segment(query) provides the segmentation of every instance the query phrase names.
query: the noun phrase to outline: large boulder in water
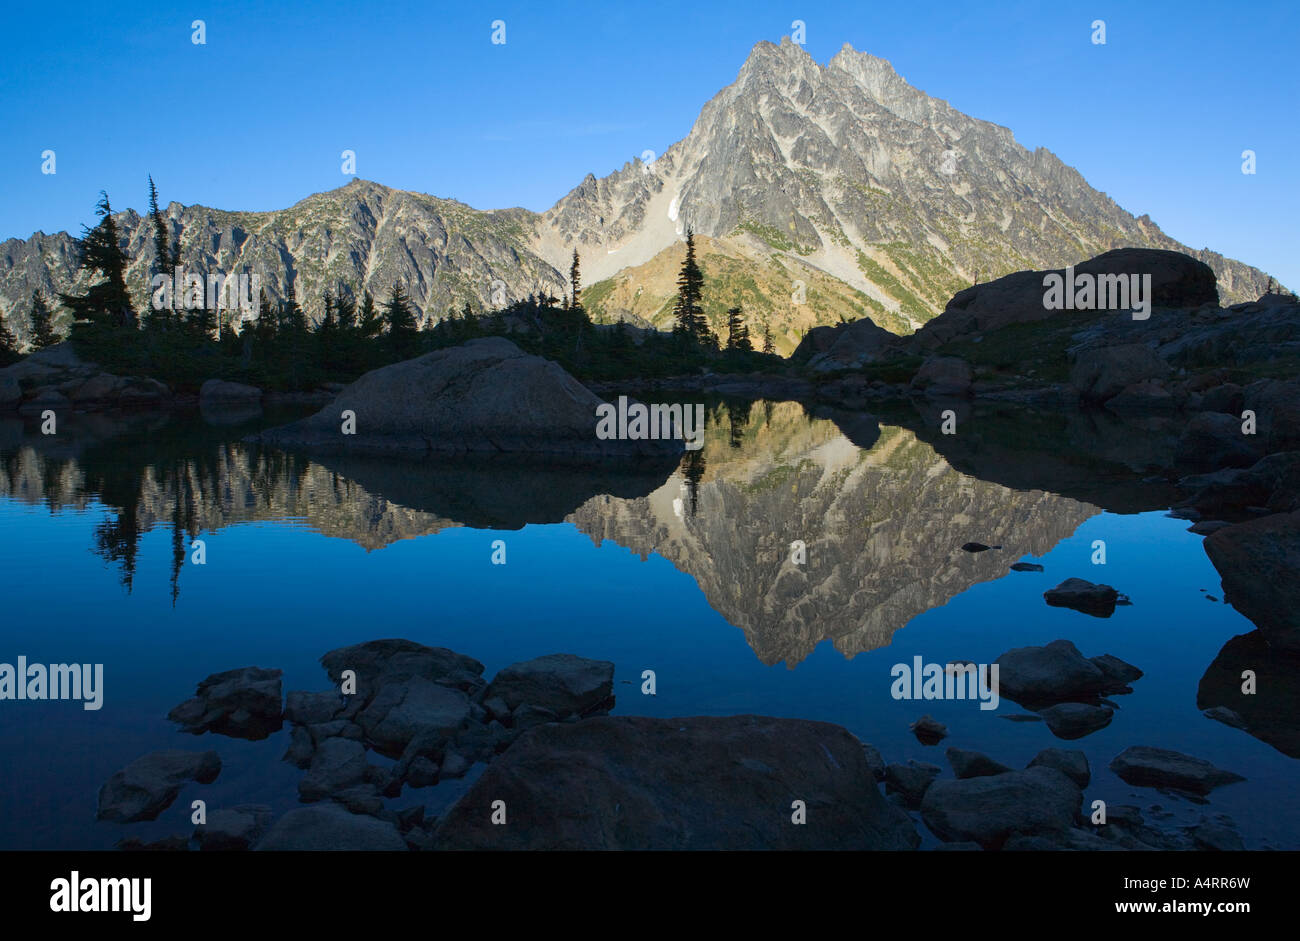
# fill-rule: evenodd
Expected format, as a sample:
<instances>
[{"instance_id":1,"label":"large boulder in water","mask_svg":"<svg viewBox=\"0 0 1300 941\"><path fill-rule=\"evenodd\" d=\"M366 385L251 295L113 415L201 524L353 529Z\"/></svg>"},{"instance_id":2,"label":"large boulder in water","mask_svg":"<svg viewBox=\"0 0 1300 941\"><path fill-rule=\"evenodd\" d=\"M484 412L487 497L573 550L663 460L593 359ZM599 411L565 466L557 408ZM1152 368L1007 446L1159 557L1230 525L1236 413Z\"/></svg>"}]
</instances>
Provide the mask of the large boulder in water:
<instances>
[{"instance_id":1,"label":"large boulder in water","mask_svg":"<svg viewBox=\"0 0 1300 941\"><path fill-rule=\"evenodd\" d=\"M523 352L506 338L484 338L373 370L344 389L333 403L311 417L255 436L255 440L283 447L325 451L404 455L484 453L519 453L576 456L590 458L675 454L685 450L682 440L603 440L597 436L599 398L555 363ZM344 434L344 413L353 413L356 433Z\"/></svg>"},{"instance_id":2,"label":"large boulder in water","mask_svg":"<svg viewBox=\"0 0 1300 941\"><path fill-rule=\"evenodd\" d=\"M619 716L541 725L526 733L490 765L474 785L445 816L434 836L438 849L853 849L903 850L917 847L920 837L904 812L884 801L860 744L846 729L828 723L757 716L701 717L667 719ZM493 802L504 800L508 826L493 825ZM794 823L795 801L803 801L807 823Z\"/></svg>"},{"instance_id":3,"label":"large boulder in water","mask_svg":"<svg viewBox=\"0 0 1300 941\"><path fill-rule=\"evenodd\" d=\"M1206 538L1203 548L1220 574L1225 597L1239 611L1253 622L1273 650L1290 655L1300 654L1300 512L1275 514L1219 529Z\"/></svg>"}]
</instances>

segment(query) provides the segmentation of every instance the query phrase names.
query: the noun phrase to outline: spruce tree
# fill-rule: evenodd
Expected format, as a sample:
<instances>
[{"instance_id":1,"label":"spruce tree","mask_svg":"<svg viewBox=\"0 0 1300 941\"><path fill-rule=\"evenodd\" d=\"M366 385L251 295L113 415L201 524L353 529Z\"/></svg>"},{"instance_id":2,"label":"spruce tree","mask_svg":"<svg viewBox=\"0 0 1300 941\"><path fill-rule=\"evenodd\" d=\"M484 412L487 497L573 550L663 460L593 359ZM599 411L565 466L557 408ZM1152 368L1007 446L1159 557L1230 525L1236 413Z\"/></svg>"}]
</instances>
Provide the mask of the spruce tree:
<instances>
[{"instance_id":1,"label":"spruce tree","mask_svg":"<svg viewBox=\"0 0 1300 941\"><path fill-rule=\"evenodd\" d=\"M674 332L681 336L702 342L708 334L708 326L701 304L704 279L695 257L695 248L693 230L688 228L686 236L686 254L678 278L678 297L674 308L675 326Z\"/></svg>"},{"instance_id":2,"label":"spruce tree","mask_svg":"<svg viewBox=\"0 0 1300 941\"><path fill-rule=\"evenodd\" d=\"M765 324L764 327L762 352L766 354L773 354L775 350L770 328L770 325Z\"/></svg>"},{"instance_id":3,"label":"spruce tree","mask_svg":"<svg viewBox=\"0 0 1300 941\"><path fill-rule=\"evenodd\" d=\"M576 247L573 252L572 262L570 271L571 291L571 309L578 310L582 309L580 300L581 288L579 258Z\"/></svg>"},{"instance_id":4,"label":"spruce tree","mask_svg":"<svg viewBox=\"0 0 1300 941\"><path fill-rule=\"evenodd\" d=\"M4 318L0 316L0 367L7 366L21 359L16 338L9 328Z\"/></svg>"},{"instance_id":5,"label":"spruce tree","mask_svg":"<svg viewBox=\"0 0 1300 941\"><path fill-rule=\"evenodd\" d=\"M401 285L395 282L390 292L389 299L383 304L384 320L387 327L387 336L389 352L400 359L410 358L417 350L419 341L418 328L410 301Z\"/></svg>"},{"instance_id":6,"label":"spruce tree","mask_svg":"<svg viewBox=\"0 0 1300 941\"><path fill-rule=\"evenodd\" d=\"M75 243L79 266L83 269L100 274L103 280L89 288L86 294L78 296L62 293L59 298L73 313L75 322L121 328L135 328L137 320L125 279L128 262L120 244L118 233L107 194L102 192L95 210L102 220L93 228L83 227L84 233Z\"/></svg>"},{"instance_id":7,"label":"spruce tree","mask_svg":"<svg viewBox=\"0 0 1300 941\"><path fill-rule=\"evenodd\" d=\"M748 328L743 318L742 308L734 307L727 311L728 336L726 347L730 350L752 351L752 343L750 339Z\"/></svg>"},{"instance_id":8,"label":"spruce tree","mask_svg":"<svg viewBox=\"0 0 1300 941\"><path fill-rule=\"evenodd\" d=\"M32 305L30 342L32 351L42 350L60 341L52 326L52 315L40 291L33 291L33 300Z\"/></svg>"},{"instance_id":9,"label":"spruce tree","mask_svg":"<svg viewBox=\"0 0 1300 941\"><path fill-rule=\"evenodd\" d=\"M367 290L364 294L358 315L358 329L363 339L372 339L378 336L383 330L383 321L378 312L372 294Z\"/></svg>"}]
</instances>

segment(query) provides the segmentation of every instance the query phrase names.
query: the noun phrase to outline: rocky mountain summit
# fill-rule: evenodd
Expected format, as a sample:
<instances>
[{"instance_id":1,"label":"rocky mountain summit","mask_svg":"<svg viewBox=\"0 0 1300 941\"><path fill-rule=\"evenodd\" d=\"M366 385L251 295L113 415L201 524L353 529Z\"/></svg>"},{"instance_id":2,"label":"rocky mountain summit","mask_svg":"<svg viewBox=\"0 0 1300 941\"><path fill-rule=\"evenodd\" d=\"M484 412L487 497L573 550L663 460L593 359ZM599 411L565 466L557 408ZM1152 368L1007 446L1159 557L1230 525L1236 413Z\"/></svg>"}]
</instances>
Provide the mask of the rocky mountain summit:
<instances>
[{"instance_id":1,"label":"rocky mountain summit","mask_svg":"<svg viewBox=\"0 0 1300 941\"><path fill-rule=\"evenodd\" d=\"M714 242L705 260L706 276L720 278L726 295L706 296L706 312L716 325L728 306L743 303L754 327L770 322L778 352L788 353L809 327L865 317L896 333L909 333L941 311L950 296L967 285L1025 269L1054 267L1125 245L1186 251L1213 269L1222 298L1230 304L1256 298L1266 289L1266 274L1206 249L1194 251L1166 236L1150 218L1132 216L1045 149L1026 150L1005 127L970 117L905 82L886 61L846 46L824 66L788 40L757 43L733 82L704 106L689 134L649 164L636 159L602 178L589 175L545 214L518 209L480 211L458 202L358 180L277 211L244 212L170 203L164 214L186 271L257 274L270 302L283 298L291 285L310 318L320 318L324 291L385 294L395 281L403 285L422 318L438 319L467 302L480 311L538 292L562 295L572 250L582 254L590 309L600 317L666 326L681 237L688 226ZM38 233L0 243L0 314L19 338L26 340L32 292L81 291L72 235ZM156 257L148 220L129 209L114 217L132 262L127 279L138 308L144 309Z\"/></svg>"}]
</instances>

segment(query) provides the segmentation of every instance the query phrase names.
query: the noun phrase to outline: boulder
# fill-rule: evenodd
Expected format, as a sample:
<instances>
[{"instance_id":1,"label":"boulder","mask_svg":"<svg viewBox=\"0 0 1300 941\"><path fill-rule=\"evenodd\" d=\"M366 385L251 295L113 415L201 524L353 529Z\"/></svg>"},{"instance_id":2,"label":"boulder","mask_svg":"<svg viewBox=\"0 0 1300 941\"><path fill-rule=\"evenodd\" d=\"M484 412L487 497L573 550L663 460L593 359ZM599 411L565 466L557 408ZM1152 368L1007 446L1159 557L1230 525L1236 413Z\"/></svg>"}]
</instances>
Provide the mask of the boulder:
<instances>
[{"instance_id":1,"label":"boulder","mask_svg":"<svg viewBox=\"0 0 1300 941\"><path fill-rule=\"evenodd\" d=\"M1078 353L1070 372L1070 382L1084 400L1100 403L1107 402L1129 387L1146 380L1163 379L1171 373L1170 367L1145 344L1132 343L1116 346L1092 348Z\"/></svg>"},{"instance_id":2,"label":"boulder","mask_svg":"<svg viewBox=\"0 0 1300 941\"><path fill-rule=\"evenodd\" d=\"M1074 782L1054 768L1039 766L997 775L937 781L927 790L921 806L922 820L936 836L945 841L973 841L988 849L998 849L1013 835L1035 836L1046 833L1064 833L1072 827L1080 811L1083 795Z\"/></svg>"},{"instance_id":3,"label":"boulder","mask_svg":"<svg viewBox=\"0 0 1300 941\"><path fill-rule=\"evenodd\" d=\"M1097 617L1105 618L1112 615L1120 595L1112 586L1096 584L1079 578L1069 578L1043 594L1048 605L1056 607L1065 607Z\"/></svg>"},{"instance_id":4,"label":"boulder","mask_svg":"<svg viewBox=\"0 0 1300 941\"><path fill-rule=\"evenodd\" d=\"M843 369L853 369L894 355L901 340L898 336L877 325L868 318L864 317L858 320L829 326L818 326L809 330L790 357L794 363L804 363L814 372L831 372Z\"/></svg>"},{"instance_id":5,"label":"boulder","mask_svg":"<svg viewBox=\"0 0 1300 941\"><path fill-rule=\"evenodd\" d=\"M8 375L0 374L0 410L16 409L21 402L22 392L18 380L14 377Z\"/></svg>"},{"instance_id":6,"label":"boulder","mask_svg":"<svg viewBox=\"0 0 1300 941\"><path fill-rule=\"evenodd\" d=\"M336 452L418 456L474 452L567 455L589 458L679 454L685 449L681 439L640 440L602 439L597 436L599 398L555 363L524 352L503 337L474 340L369 372L343 390L334 401L312 417L260 434L259 440L281 447ZM343 412L355 413L355 434L342 434Z\"/></svg>"},{"instance_id":7,"label":"boulder","mask_svg":"<svg viewBox=\"0 0 1300 941\"><path fill-rule=\"evenodd\" d=\"M239 851L249 849L267 829L271 819L271 807L264 805L245 804L229 808L220 808L207 812L207 823L196 826L194 837L201 851Z\"/></svg>"},{"instance_id":8,"label":"boulder","mask_svg":"<svg viewBox=\"0 0 1300 941\"><path fill-rule=\"evenodd\" d=\"M282 726L281 685L282 670L245 667L211 675L198 684L195 697L173 708L168 715L168 719L181 725L183 731L198 735L209 731L219 734L251 740L262 740Z\"/></svg>"},{"instance_id":9,"label":"boulder","mask_svg":"<svg viewBox=\"0 0 1300 941\"><path fill-rule=\"evenodd\" d=\"M302 725L315 725L331 721L343 710L345 704L342 696L336 691L321 692L291 691L286 694L283 718L289 722Z\"/></svg>"},{"instance_id":10,"label":"boulder","mask_svg":"<svg viewBox=\"0 0 1300 941\"><path fill-rule=\"evenodd\" d=\"M1196 704L1206 717L1244 731L1293 758L1300 758L1300 660L1292 656L1282 655L1270 648L1259 630L1229 639L1207 669L1198 686ZM1242 691L1244 670L1250 670L1255 674L1256 686L1250 694Z\"/></svg>"},{"instance_id":11,"label":"boulder","mask_svg":"<svg viewBox=\"0 0 1300 941\"><path fill-rule=\"evenodd\" d=\"M946 756L955 775L959 779L995 775L1008 772L1012 769L998 762L979 752L964 750L951 747L946 750Z\"/></svg>"},{"instance_id":12,"label":"boulder","mask_svg":"<svg viewBox=\"0 0 1300 941\"><path fill-rule=\"evenodd\" d=\"M1090 782L1090 767L1085 753L1078 750L1068 750L1056 748L1046 748L1039 752L1030 762L1028 767L1040 766L1053 768L1067 776L1081 789L1086 788Z\"/></svg>"},{"instance_id":13,"label":"boulder","mask_svg":"<svg viewBox=\"0 0 1300 941\"><path fill-rule=\"evenodd\" d=\"M886 793L897 795L899 802L905 807L914 809L918 808L926 791L943 770L939 767L929 763L911 760L906 764L891 764L886 766L884 780Z\"/></svg>"},{"instance_id":14,"label":"boulder","mask_svg":"<svg viewBox=\"0 0 1300 941\"><path fill-rule=\"evenodd\" d=\"M479 661L446 648L429 647L406 639L383 639L332 650L321 657L321 662L333 683L340 684L343 670L351 670L356 674L357 688L355 699L364 704L385 684L419 677L472 694L483 688L485 681L480 677L485 667Z\"/></svg>"},{"instance_id":15,"label":"boulder","mask_svg":"<svg viewBox=\"0 0 1300 941\"><path fill-rule=\"evenodd\" d=\"M1191 495L1179 504L1180 508L1192 507L1203 517L1226 517L1239 519L1244 515L1253 515L1252 508L1262 507L1276 514L1300 510L1300 450L1267 455L1249 468L1226 469L1206 474L1190 475L1179 480L1178 489Z\"/></svg>"},{"instance_id":16,"label":"boulder","mask_svg":"<svg viewBox=\"0 0 1300 941\"><path fill-rule=\"evenodd\" d=\"M1108 725L1113 717L1113 710L1102 706L1071 702L1057 704L1041 710L1040 714L1051 732L1059 738L1069 740L1081 738Z\"/></svg>"},{"instance_id":17,"label":"boulder","mask_svg":"<svg viewBox=\"0 0 1300 941\"><path fill-rule=\"evenodd\" d=\"M223 405L246 406L260 403L263 394L261 389L250 385L216 379L211 379L204 382L200 388L199 394L200 406Z\"/></svg>"},{"instance_id":18,"label":"boulder","mask_svg":"<svg viewBox=\"0 0 1300 941\"><path fill-rule=\"evenodd\" d=\"M936 356L926 359L913 378L911 386L914 390L923 391L927 396L939 398L970 396L973 377L971 365L961 358L948 356Z\"/></svg>"},{"instance_id":19,"label":"boulder","mask_svg":"<svg viewBox=\"0 0 1300 941\"><path fill-rule=\"evenodd\" d=\"M142 756L112 776L99 790L97 819L124 823L153 820L175 800L184 784L191 781L207 784L215 780L221 769L221 760L215 751L200 752L176 750L162 750Z\"/></svg>"},{"instance_id":20,"label":"boulder","mask_svg":"<svg viewBox=\"0 0 1300 941\"><path fill-rule=\"evenodd\" d=\"M910 724L909 728L920 742L927 745L934 745L948 735L947 727L928 714Z\"/></svg>"},{"instance_id":21,"label":"boulder","mask_svg":"<svg viewBox=\"0 0 1300 941\"><path fill-rule=\"evenodd\" d=\"M1175 458L1178 463L1189 467L1210 470L1231 467L1241 468L1253 466L1263 455L1263 446L1259 436L1242 434L1242 419L1217 412L1203 412L1192 417L1178 441Z\"/></svg>"},{"instance_id":22,"label":"boulder","mask_svg":"<svg viewBox=\"0 0 1300 941\"><path fill-rule=\"evenodd\" d=\"M470 699L462 690L442 685L420 676L415 676L403 681L392 681L382 687L356 719L367 739L380 753L394 757L400 756L410 741L420 735L438 735L451 738L470 718Z\"/></svg>"},{"instance_id":23,"label":"boulder","mask_svg":"<svg viewBox=\"0 0 1300 941\"><path fill-rule=\"evenodd\" d=\"M1300 511L1271 515L1218 530L1204 540L1205 552L1220 574L1225 598L1239 611L1253 622L1273 650L1290 655L1300 654Z\"/></svg>"},{"instance_id":24,"label":"boulder","mask_svg":"<svg viewBox=\"0 0 1300 941\"><path fill-rule=\"evenodd\" d=\"M1255 413L1257 426L1256 435L1262 439L1264 450L1268 453L1300 450L1300 380L1261 379L1248 385L1243 391L1243 407ZM1292 314L1293 320L1300 321L1300 314Z\"/></svg>"},{"instance_id":25,"label":"boulder","mask_svg":"<svg viewBox=\"0 0 1300 941\"><path fill-rule=\"evenodd\" d=\"M1014 648L998 657L1000 694L1022 705L1049 705L1057 702L1094 700L1109 688L1107 678L1099 667L1084 657L1069 640L1058 640L1041 647Z\"/></svg>"},{"instance_id":26,"label":"boulder","mask_svg":"<svg viewBox=\"0 0 1300 941\"><path fill-rule=\"evenodd\" d=\"M620 716L544 725L527 732L491 765L444 817L434 836L439 849L914 849L920 838L904 812L886 802L875 784L860 742L844 729L827 723L756 716L702 717L667 719ZM509 826L492 825L493 801L505 801ZM793 824L794 801L802 801L808 818L804 825Z\"/></svg>"},{"instance_id":27,"label":"boulder","mask_svg":"<svg viewBox=\"0 0 1300 941\"><path fill-rule=\"evenodd\" d=\"M330 802L290 811L278 820L255 847L256 851L407 851L406 843L393 823L370 816L353 814L339 804Z\"/></svg>"},{"instance_id":28,"label":"boulder","mask_svg":"<svg viewBox=\"0 0 1300 941\"><path fill-rule=\"evenodd\" d=\"M587 659L569 654L553 654L510 665L499 672L488 686L485 697L499 699L513 711L525 704L546 710L561 718L572 715L585 715L599 709L608 710L608 701L612 695L614 666L612 662Z\"/></svg>"},{"instance_id":29,"label":"boulder","mask_svg":"<svg viewBox=\"0 0 1300 941\"><path fill-rule=\"evenodd\" d=\"M309 769L299 783L298 789L301 800L308 802L326 800L338 793L371 780L373 774L372 767L367 760L364 746L357 741L337 737L327 739L319 743L312 757Z\"/></svg>"},{"instance_id":30,"label":"boulder","mask_svg":"<svg viewBox=\"0 0 1300 941\"><path fill-rule=\"evenodd\" d=\"M1086 312L1067 310L1050 310L1045 307L1045 276L1052 273L1064 276L1063 268L1053 271L1021 271L965 289L955 294L941 314L924 325L916 334L912 346L924 349L932 349L954 339L992 331L1008 325L1062 317L1078 317ZM1074 265L1075 274L1104 275L1151 274L1152 307L1193 307L1218 303L1216 276L1208 265L1180 252L1138 248L1119 248Z\"/></svg>"},{"instance_id":31,"label":"boulder","mask_svg":"<svg viewBox=\"0 0 1300 941\"><path fill-rule=\"evenodd\" d=\"M1165 787L1202 795L1222 785L1247 780L1238 774L1218 768L1208 761L1167 749L1145 746L1131 746L1110 762L1110 770L1130 785L1144 787Z\"/></svg>"}]
</instances>

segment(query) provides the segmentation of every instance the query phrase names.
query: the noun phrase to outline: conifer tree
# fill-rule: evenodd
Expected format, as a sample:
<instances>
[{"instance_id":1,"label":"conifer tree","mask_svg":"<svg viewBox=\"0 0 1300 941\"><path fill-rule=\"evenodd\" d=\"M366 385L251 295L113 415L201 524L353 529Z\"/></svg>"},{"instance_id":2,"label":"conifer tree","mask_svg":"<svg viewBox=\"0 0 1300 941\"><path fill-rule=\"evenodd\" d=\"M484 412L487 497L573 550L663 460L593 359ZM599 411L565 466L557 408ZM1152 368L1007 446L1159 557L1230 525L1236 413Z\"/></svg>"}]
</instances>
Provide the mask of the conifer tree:
<instances>
[{"instance_id":1,"label":"conifer tree","mask_svg":"<svg viewBox=\"0 0 1300 941\"><path fill-rule=\"evenodd\" d=\"M769 324L765 324L764 328L762 352L766 354L772 354L775 352L773 340Z\"/></svg>"},{"instance_id":2,"label":"conifer tree","mask_svg":"<svg viewBox=\"0 0 1300 941\"><path fill-rule=\"evenodd\" d=\"M362 303L359 309L358 318L358 329L362 338L369 339L376 337L382 332L384 323L376 307L372 294L367 290L364 294Z\"/></svg>"},{"instance_id":3,"label":"conifer tree","mask_svg":"<svg viewBox=\"0 0 1300 941\"><path fill-rule=\"evenodd\" d=\"M30 343L33 351L42 350L60 341L52 326L52 315L40 291L33 291L33 303L31 315L31 326Z\"/></svg>"},{"instance_id":4,"label":"conifer tree","mask_svg":"<svg viewBox=\"0 0 1300 941\"><path fill-rule=\"evenodd\" d=\"M0 317L0 367L6 366L22 358L18 350L17 341L14 335L9 328L3 317Z\"/></svg>"},{"instance_id":5,"label":"conifer tree","mask_svg":"<svg viewBox=\"0 0 1300 941\"><path fill-rule=\"evenodd\" d=\"M748 327L743 318L742 309L738 306L727 310L728 337L726 347L730 350L752 351L752 344L749 334Z\"/></svg>"},{"instance_id":6,"label":"conifer tree","mask_svg":"<svg viewBox=\"0 0 1300 941\"><path fill-rule=\"evenodd\" d=\"M579 258L576 247L573 252L572 262L570 271L571 291L571 309L578 310L582 309L580 300L581 288Z\"/></svg>"},{"instance_id":7,"label":"conifer tree","mask_svg":"<svg viewBox=\"0 0 1300 941\"><path fill-rule=\"evenodd\" d=\"M702 295L704 279L695 257L695 248L693 230L688 228L686 236L686 254L678 278L678 297L674 308L675 326L674 332L680 335L698 341L704 340L708 333L707 321L700 303Z\"/></svg>"},{"instance_id":8,"label":"conifer tree","mask_svg":"<svg viewBox=\"0 0 1300 941\"><path fill-rule=\"evenodd\" d=\"M418 329L413 309L405 292L400 283L395 282L383 307L384 321L387 327L388 348L394 356L405 359L415 354L418 345Z\"/></svg>"},{"instance_id":9,"label":"conifer tree","mask_svg":"<svg viewBox=\"0 0 1300 941\"><path fill-rule=\"evenodd\" d=\"M120 244L118 233L107 194L102 191L96 209L101 221L93 228L83 227L84 235L75 242L80 268L101 274L102 280L89 288L86 294L78 296L61 293L59 298L73 313L74 321L120 328L135 328L137 320L125 279L128 262Z\"/></svg>"}]
</instances>

